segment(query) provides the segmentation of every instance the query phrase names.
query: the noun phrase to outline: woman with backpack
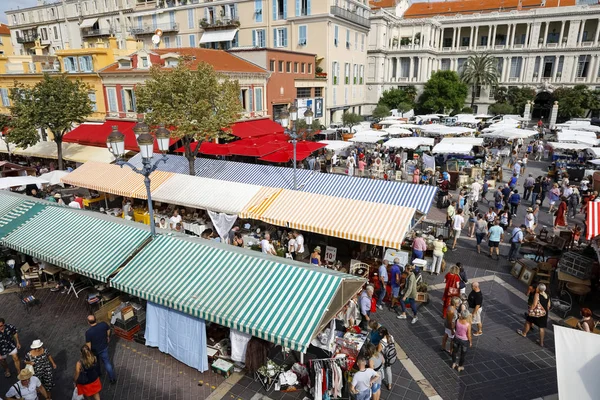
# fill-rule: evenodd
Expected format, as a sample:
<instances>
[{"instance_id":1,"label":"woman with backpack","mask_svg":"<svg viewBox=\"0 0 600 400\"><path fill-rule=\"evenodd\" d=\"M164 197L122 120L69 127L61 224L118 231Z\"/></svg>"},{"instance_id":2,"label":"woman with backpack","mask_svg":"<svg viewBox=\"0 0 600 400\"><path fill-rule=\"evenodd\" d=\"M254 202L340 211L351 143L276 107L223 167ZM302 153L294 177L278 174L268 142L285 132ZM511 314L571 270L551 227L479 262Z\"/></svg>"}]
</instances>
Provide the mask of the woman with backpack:
<instances>
[{"instance_id":1,"label":"woman with backpack","mask_svg":"<svg viewBox=\"0 0 600 400\"><path fill-rule=\"evenodd\" d=\"M388 332L387 328L383 327L379 327L379 331L381 338L379 345L380 347L380 351L383 355L384 359L384 367L383 382L390 391L392 387L392 365L394 365L397 360L397 353L393 336Z\"/></svg>"},{"instance_id":2,"label":"woman with backpack","mask_svg":"<svg viewBox=\"0 0 600 400\"><path fill-rule=\"evenodd\" d=\"M81 359L77 362L75 371L74 380L78 394L96 400L100 400L100 392L102 388L100 380L100 367L96 358L87 345L81 347Z\"/></svg>"}]
</instances>

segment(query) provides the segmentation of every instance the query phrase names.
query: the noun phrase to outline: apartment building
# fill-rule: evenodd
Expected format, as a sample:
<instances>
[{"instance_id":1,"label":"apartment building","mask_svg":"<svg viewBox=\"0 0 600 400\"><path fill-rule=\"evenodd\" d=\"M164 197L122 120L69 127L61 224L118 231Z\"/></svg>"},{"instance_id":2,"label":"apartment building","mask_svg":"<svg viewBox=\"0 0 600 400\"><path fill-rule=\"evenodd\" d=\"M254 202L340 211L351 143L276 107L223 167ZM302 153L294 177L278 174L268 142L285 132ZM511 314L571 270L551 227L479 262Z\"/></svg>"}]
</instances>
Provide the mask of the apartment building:
<instances>
[{"instance_id":1,"label":"apartment building","mask_svg":"<svg viewBox=\"0 0 600 400\"><path fill-rule=\"evenodd\" d=\"M505 0L500 3L493 0L471 0L417 3L411 4L406 0L371 0L372 11L368 51L367 101L372 109L383 91L391 88L414 85L419 91L435 70L452 70L460 72L469 55L486 52L498 58L501 86L531 86L539 93L534 100L533 117L546 116L549 111L550 93L557 87L584 84L594 88L600 85L600 50L599 46L600 6L596 0ZM489 105L495 102L492 88L482 87L477 89L475 102L478 112L485 113Z\"/></svg>"},{"instance_id":2,"label":"apartment building","mask_svg":"<svg viewBox=\"0 0 600 400\"><path fill-rule=\"evenodd\" d=\"M7 24L0 24L0 55L12 55L14 51L10 35L10 30Z\"/></svg>"},{"instance_id":3,"label":"apartment building","mask_svg":"<svg viewBox=\"0 0 600 400\"><path fill-rule=\"evenodd\" d=\"M47 4L40 0L40 4L31 8L7 11L13 44L17 53L24 55L31 53L36 39L40 39L44 54L52 55L59 49L97 46L98 40L106 41L108 37L115 36L118 47L125 47L125 42L129 37L142 42L147 49L162 48L202 47L215 49L248 48L272 48L290 51L316 54L315 72L328 79L324 94L324 124L341 120L342 113L347 110L364 114L364 99L366 95L367 36L370 24L368 0L66 0ZM161 34L159 43L152 40L158 29Z\"/></svg>"}]
</instances>

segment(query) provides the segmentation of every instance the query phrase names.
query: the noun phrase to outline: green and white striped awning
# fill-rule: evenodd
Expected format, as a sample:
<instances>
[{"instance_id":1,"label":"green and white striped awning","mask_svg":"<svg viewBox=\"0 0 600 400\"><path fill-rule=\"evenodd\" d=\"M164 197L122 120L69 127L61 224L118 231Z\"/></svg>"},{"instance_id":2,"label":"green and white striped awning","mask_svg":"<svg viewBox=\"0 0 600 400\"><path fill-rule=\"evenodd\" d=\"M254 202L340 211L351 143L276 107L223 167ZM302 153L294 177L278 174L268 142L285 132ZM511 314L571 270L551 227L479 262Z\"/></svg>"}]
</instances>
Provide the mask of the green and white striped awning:
<instances>
[{"instance_id":1,"label":"green and white striped awning","mask_svg":"<svg viewBox=\"0 0 600 400\"><path fill-rule=\"evenodd\" d=\"M0 192L0 239L16 229L36 214L43 210L46 206L37 202L31 201L24 196Z\"/></svg>"},{"instance_id":2,"label":"green and white striped awning","mask_svg":"<svg viewBox=\"0 0 600 400\"><path fill-rule=\"evenodd\" d=\"M259 253L200 240L158 236L139 253L111 280L111 286L149 301L181 311L196 317L238 330L280 345L303 352L307 349L312 339L334 316L360 288L365 281L356 277L321 268L304 266L293 261L264 256Z\"/></svg>"},{"instance_id":3,"label":"green and white striped awning","mask_svg":"<svg viewBox=\"0 0 600 400\"><path fill-rule=\"evenodd\" d=\"M113 273L136 251L141 247L150 236L150 232L142 226L138 228L117 220L113 221L98 217L94 217L91 212L74 210L69 208L47 206L38 213L2 239L1 243L6 246L39 259L97 280L106 282L109 276Z\"/></svg>"}]
</instances>

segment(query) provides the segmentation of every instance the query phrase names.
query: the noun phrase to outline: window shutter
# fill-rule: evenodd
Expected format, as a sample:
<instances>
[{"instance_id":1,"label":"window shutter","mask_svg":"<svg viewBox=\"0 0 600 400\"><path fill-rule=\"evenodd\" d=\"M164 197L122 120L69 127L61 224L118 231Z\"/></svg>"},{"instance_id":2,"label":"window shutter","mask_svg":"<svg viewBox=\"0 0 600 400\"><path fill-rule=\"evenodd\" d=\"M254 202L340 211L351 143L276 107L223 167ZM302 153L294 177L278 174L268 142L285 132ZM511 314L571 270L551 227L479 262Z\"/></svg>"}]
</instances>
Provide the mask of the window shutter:
<instances>
[{"instance_id":1,"label":"window shutter","mask_svg":"<svg viewBox=\"0 0 600 400\"><path fill-rule=\"evenodd\" d=\"M233 15L230 17L234 18L238 18L239 17L238 10L238 6L236 2L233 6L232 12L233 10Z\"/></svg>"},{"instance_id":2,"label":"window shutter","mask_svg":"<svg viewBox=\"0 0 600 400\"><path fill-rule=\"evenodd\" d=\"M142 28L142 18L143 17L139 16L137 18L137 24L138 28Z\"/></svg>"},{"instance_id":3,"label":"window shutter","mask_svg":"<svg viewBox=\"0 0 600 400\"><path fill-rule=\"evenodd\" d=\"M307 26L299 26L299 44L302 45L306 45L307 43L306 32L307 34L306 27Z\"/></svg>"},{"instance_id":4,"label":"window shutter","mask_svg":"<svg viewBox=\"0 0 600 400\"><path fill-rule=\"evenodd\" d=\"M125 97L125 93L124 89L121 89L121 102L122 110L123 112L127 112L126 101Z\"/></svg>"},{"instance_id":5,"label":"window shutter","mask_svg":"<svg viewBox=\"0 0 600 400\"><path fill-rule=\"evenodd\" d=\"M278 47L278 45L277 30L275 27L273 30L273 45L274 47Z\"/></svg>"},{"instance_id":6,"label":"window shutter","mask_svg":"<svg viewBox=\"0 0 600 400\"><path fill-rule=\"evenodd\" d=\"M279 1L283 1L283 19L287 19L287 0L281 0Z\"/></svg>"},{"instance_id":7,"label":"window shutter","mask_svg":"<svg viewBox=\"0 0 600 400\"><path fill-rule=\"evenodd\" d=\"M300 16L301 15L300 2L302 0L296 0L295 3L295 14L296 16Z\"/></svg>"},{"instance_id":8,"label":"window shutter","mask_svg":"<svg viewBox=\"0 0 600 400\"><path fill-rule=\"evenodd\" d=\"M307 15L311 15L311 0L307 0Z\"/></svg>"},{"instance_id":9,"label":"window shutter","mask_svg":"<svg viewBox=\"0 0 600 400\"><path fill-rule=\"evenodd\" d=\"M252 32L252 46L254 47L258 46L256 45L257 41L256 39L257 33L257 32L258 31L254 30Z\"/></svg>"},{"instance_id":10,"label":"window shutter","mask_svg":"<svg viewBox=\"0 0 600 400\"><path fill-rule=\"evenodd\" d=\"M91 103L93 112L94 111L97 111L96 99L96 95L95 92L89 92L88 95L88 97Z\"/></svg>"},{"instance_id":11,"label":"window shutter","mask_svg":"<svg viewBox=\"0 0 600 400\"><path fill-rule=\"evenodd\" d=\"M260 46L262 47L266 47L266 30L263 29L259 31L261 32L260 39Z\"/></svg>"},{"instance_id":12,"label":"window shutter","mask_svg":"<svg viewBox=\"0 0 600 400\"><path fill-rule=\"evenodd\" d=\"M84 57L80 57L78 58L79 66L79 71L82 72L86 70L85 65L85 59Z\"/></svg>"},{"instance_id":13,"label":"window shutter","mask_svg":"<svg viewBox=\"0 0 600 400\"><path fill-rule=\"evenodd\" d=\"M275 0L273 0L273 20L276 21L277 19L277 1Z\"/></svg>"},{"instance_id":14,"label":"window shutter","mask_svg":"<svg viewBox=\"0 0 600 400\"><path fill-rule=\"evenodd\" d=\"M137 109L136 106L136 101L135 92L132 87L131 94L132 108L135 113Z\"/></svg>"},{"instance_id":15,"label":"window shutter","mask_svg":"<svg viewBox=\"0 0 600 400\"><path fill-rule=\"evenodd\" d=\"M251 87L249 91L248 89L249 97L249 110L247 110L251 112L254 111L253 102L253 90Z\"/></svg>"},{"instance_id":16,"label":"window shutter","mask_svg":"<svg viewBox=\"0 0 600 400\"><path fill-rule=\"evenodd\" d=\"M255 106L256 111L261 111L263 110L262 99L262 88L257 88L255 89L256 91L256 108Z\"/></svg>"},{"instance_id":17,"label":"window shutter","mask_svg":"<svg viewBox=\"0 0 600 400\"><path fill-rule=\"evenodd\" d=\"M283 47L287 47L288 43L287 36L288 36L287 33L287 28L284 28L283 31Z\"/></svg>"}]
</instances>

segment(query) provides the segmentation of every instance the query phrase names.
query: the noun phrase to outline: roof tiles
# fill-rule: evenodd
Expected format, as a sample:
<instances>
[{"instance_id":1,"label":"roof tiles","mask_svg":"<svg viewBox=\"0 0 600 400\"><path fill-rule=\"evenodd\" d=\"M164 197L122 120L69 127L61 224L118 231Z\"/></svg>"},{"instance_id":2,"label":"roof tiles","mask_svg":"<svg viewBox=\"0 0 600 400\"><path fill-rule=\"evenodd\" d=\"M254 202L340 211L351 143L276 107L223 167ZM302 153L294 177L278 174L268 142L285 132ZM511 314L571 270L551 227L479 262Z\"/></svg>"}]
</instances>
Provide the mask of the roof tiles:
<instances>
[{"instance_id":1,"label":"roof tiles","mask_svg":"<svg viewBox=\"0 0 600 400\"><path fill-rule=\"evenodd\" d=\"M436 15L443 15L466 14L492 12L507 12L519 9L519 0L461 0L458 1L414 3L408 8L404 14L404 18L421 18ZM541 8L563 7L576 5L576 0L546 0L545 5L543 7L540 0L521 0L521 10ZM393 7L394 0L383 0L378 3L392 3L389 7Z\"/></svg>"}]
</instances>

